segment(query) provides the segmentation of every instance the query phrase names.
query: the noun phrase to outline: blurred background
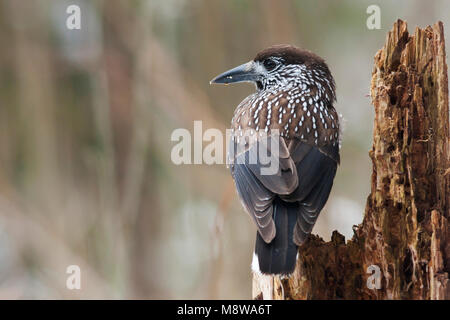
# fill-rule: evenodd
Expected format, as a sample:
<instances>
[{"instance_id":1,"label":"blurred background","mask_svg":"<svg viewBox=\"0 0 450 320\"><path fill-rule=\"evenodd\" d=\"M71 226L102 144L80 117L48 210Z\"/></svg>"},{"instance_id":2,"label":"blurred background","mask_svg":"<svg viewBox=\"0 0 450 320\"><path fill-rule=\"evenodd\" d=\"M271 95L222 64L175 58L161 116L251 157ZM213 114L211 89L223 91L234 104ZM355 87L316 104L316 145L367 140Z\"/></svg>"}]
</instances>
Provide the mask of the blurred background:
<instances>
[{"instance_id":1,"label":"blurred background","mask_svg":"<svg viewBox=\"0 0 450 320\"><path fill-rule=\"evenodd\" d=\"M255 89L252 85L210 86L208 81L218 74L253 58L258 51L273 44L288 43L312 50L327 60L337 83L338 100L336 108L345 119L340 166L330 198L313 231L327 240L336 228L348 238L352 236L352 226L361 222L368 193L371 168L368 152L371 146L373 111L368 95L374 54L384 43L386 33L397 18L407 19L410 31L443 20L448 36L450 23L450 1L332 1L148 0L132 1L0 0L0 299L37 298L90 299L94 298L195 299L238 299L251 297L251 277L250 268L256 229L238 201L229 172L225 165L174 165L171 160L171 134L175 128L193 129L193 120L203 120L203 130L210 128L227 129L236 105ZM66 9L71 3L81 7L81 30L68 30ZM381 7L381 30L368 30L366 8L372 4ZM81 267L81 290L68 290L66 269L70 264Z\"/></svg>"}]
</instances>

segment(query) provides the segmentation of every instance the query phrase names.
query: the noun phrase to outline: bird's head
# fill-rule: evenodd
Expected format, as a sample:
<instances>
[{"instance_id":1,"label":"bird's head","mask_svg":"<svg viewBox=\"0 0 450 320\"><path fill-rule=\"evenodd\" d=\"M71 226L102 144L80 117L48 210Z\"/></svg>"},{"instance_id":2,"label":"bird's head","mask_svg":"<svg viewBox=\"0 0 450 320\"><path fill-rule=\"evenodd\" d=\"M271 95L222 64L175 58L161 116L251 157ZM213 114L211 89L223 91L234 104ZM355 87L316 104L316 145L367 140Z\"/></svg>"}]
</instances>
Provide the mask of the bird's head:
<instances>
[{"instance_id":1,"label":"bird's head","mask_svg":"<svg viewBox=\"0 0 450 320\"><path fill-rule=\"evenodd\" d=\"M289 45L276 45L259 52L253 60L227 71L214 78L210 83L225 84L241 82L254 82L258 90L268 90L280 88L284 88L287 86L300 86L304 90L313 87L323 88L327 93L332 101L335 96L335 87L333 78L327 65L324 60L312 52Z\"/></svg>"}]
</instances>

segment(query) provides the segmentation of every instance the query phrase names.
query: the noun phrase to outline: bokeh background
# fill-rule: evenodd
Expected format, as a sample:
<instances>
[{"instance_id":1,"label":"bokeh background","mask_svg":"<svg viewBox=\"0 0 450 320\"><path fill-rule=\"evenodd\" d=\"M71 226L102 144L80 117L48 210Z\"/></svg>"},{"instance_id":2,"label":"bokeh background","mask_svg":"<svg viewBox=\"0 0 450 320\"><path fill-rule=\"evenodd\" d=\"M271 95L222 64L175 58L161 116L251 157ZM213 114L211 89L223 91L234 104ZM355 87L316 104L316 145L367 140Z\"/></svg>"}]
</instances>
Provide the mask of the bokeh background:
<instances>
[{"instance_id":1,"label":"bokeh background","mask_svg":"<svg viewBox=\"0 0 450 320\"><path fill-rule=\"evenodd\" d=\"M255 88L251 85L209 86L209 80L219 73L251 59L260 50L272 44L289 43L312 50L327 60L337 83L338 101L336 107L345 120L340 166L330 198L313 232L328 240L334 228L351 238L353 225L361 222L369 186L371 167L368 152L371 146L373 111L368 94L374 53L383 45L386 33L397 18L407 19L410 31L443 20L448 36L450 23L450 1L332 1L146 0L134 1L0 0L0 299L39 298L124 298L166 299L251 298L250 266L256 230L237 199L229 172L225 165L174 165L170 158L172 146L171 134L175 128L193 129L193 120L203 120L203 130L210 128L226 129L237 104ZM81 30L68 30L66 9L72 3L81 7ZM366 9L372 3L381 7L381 30L368 30ZM81 290L68 290L66 269L70 264L81 267Z\"/></svg>"}]
</instances>

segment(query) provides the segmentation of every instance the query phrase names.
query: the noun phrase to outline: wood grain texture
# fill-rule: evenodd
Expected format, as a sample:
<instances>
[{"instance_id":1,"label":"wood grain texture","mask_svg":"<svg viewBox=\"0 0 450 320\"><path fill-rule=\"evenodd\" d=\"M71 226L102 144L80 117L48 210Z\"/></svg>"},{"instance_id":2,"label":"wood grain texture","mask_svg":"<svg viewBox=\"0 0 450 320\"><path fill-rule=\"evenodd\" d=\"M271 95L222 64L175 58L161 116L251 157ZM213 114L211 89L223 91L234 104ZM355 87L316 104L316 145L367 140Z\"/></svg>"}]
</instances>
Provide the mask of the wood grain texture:
<instances>
[{"instance_id":1,"label":"wood grain texture","mask_svg":"<svg viewBox=\"0 0 450 320\"><path fill-rule=\"evenodd\" d=\"M290 278L273 277L273 286L267 285L272 282L265 277L254 273L253 286L253 298L272 297L276 299L450 299L449 273L450 267L450 167L448 83L443 24L439 22L424 29L416 28L414 34L409 34L406 22L398 20L388 34L384 46L375 56L371 85L371 95L375 111L373 145L369 153L373 166L371 181L371 192L368 196L363 223L354 227L354 236L347 241L335 230L329 243L316 236L311 236L307 242L299 248L299 255L295 271ZM379 266L381 273L381 289L368 289L367 281L371 274L366 271L370 265Z\"/></svg>"}]
</instances>

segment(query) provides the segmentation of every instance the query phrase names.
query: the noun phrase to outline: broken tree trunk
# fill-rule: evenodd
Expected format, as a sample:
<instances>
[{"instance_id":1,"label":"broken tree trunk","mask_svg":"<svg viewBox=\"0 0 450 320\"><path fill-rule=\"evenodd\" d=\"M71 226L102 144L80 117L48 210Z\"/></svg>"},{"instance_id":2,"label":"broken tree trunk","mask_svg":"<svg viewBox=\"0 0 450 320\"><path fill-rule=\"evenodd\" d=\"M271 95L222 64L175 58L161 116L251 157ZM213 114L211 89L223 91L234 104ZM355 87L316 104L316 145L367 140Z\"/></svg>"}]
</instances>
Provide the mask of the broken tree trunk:
<instances>
[{"instance_id":1,"label":"broken tree trunk","mask_svg":"<svg viewBox=\"0 0 450 320\"><path fill-rule=\"evenodd\" d=\"M376 54L371 85L371 94L375 112L373 146L369 153L373 164L373 171L371 179L371 192L368 196L363 223L354 227L354 237L346 243L344 237L335 231L330 242L326 242L314 235L300 248L296 269L291 277L285 279L254 274L253 285L253 299L450 299L450 232L449 228L450 210L450 162L448 84L443 28L441 21L425 29L416 29L414 35L408 34L406 22L398 20L388 34L384 47Z\"/></svg>"}]
</instances>

